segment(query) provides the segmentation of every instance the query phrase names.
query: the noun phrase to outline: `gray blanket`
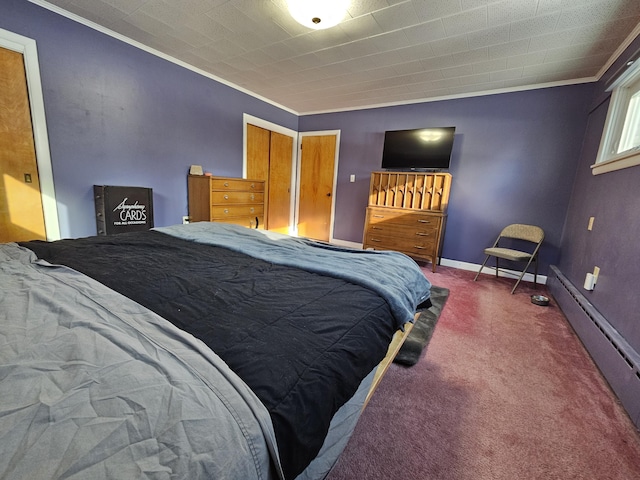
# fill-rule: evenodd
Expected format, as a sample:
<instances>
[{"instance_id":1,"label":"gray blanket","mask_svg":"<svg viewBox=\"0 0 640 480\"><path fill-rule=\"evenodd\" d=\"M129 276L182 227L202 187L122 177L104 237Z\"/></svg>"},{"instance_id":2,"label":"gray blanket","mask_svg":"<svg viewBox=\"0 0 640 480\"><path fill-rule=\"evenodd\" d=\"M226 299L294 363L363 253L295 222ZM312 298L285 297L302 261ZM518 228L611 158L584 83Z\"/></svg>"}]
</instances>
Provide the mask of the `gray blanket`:
<instances>
[{"instance_id":1,"label":"gray blanket","mask_svg":"<svg viewBox=\"0 0 640 480\"><path fill-rule=\"evenodd\" d=\"M317 273L330 275L371 289L387 300L396 321L396 325L399 329L407 322L413 322L416 307L429 298L431 285L417 265L411 258L399 252L362 250L346 248L262 230L248 229L238 225L210 222L199 222L190 224L156 228L157 231L184 239L220 246L277 264L298 268ZM372 264L376 264L378 268L372 269Z\"/></svg>"},{"instance_id":2,"label":"gray blanket","mask_svg":"<svg viewBox=\"0 0 640 480\"><path fill-rule=\"evenodd\" d=\"M73 270L37 261L33 253L14 244L1 244L0 249L0 408L0 479L104 479L113 478L194 479L228 478L229 472L237 479L270 479L278 476L270 470L270 456L277 452L269 414L252 392L215 354L202 343L136 303Z\"/></svg>"}]
</instances>

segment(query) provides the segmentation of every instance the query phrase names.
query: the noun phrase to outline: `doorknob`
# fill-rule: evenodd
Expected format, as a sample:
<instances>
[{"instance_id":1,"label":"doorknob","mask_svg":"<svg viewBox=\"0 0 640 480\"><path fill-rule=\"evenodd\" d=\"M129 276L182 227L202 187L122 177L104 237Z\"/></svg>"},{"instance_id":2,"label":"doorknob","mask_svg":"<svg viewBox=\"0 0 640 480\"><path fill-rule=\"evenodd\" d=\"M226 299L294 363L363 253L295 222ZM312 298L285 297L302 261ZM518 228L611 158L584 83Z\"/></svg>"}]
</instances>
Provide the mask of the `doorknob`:
<instances>
[{"instance_id":1,"label":"doorknob","mask_svg":"<svg viewBox=\"0 0 640 480\"><path fill-rule=\"evenodd\" d=\"M325 195L328 197L331 197L331 192L329 192Z\"/></svg>"}]
</instances>

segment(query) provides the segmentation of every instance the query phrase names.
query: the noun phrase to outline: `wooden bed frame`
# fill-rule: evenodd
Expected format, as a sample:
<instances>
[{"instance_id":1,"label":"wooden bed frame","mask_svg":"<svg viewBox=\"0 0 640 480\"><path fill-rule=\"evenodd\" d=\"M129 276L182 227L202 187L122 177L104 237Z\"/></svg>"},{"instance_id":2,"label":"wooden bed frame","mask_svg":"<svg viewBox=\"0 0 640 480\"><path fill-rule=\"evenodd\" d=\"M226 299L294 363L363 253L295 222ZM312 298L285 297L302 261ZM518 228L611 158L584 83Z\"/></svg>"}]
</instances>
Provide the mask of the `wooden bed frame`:
<instances>
[{"instance_id":1,"label":"wooden bed frame","mask_svg":"<svg viewBox=\"0 0 640 480\"><path fill-rule=\"evenodd\" d=\"M371 397L396 356L413 327L414 323L408 322L404 324L404 331L400 330L396 331L388 348L386 355L378 366L373 381L362 408L364 409L367 405ZM420 313L416 313L414 317L414 322L417 322Z\"/></svg>"}]
</instances>

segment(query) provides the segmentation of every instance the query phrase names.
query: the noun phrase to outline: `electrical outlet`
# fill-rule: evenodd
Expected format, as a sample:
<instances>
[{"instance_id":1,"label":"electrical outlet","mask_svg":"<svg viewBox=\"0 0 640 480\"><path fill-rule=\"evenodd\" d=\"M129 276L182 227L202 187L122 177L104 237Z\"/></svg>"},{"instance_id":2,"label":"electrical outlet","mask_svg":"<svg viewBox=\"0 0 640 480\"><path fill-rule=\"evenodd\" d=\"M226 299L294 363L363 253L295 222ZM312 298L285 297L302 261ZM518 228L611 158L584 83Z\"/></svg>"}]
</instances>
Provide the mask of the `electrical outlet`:
<instances>
[{"instance_id":1,"label":"electrical outlet","mask_svg":"<svg viewBox=\"0 0 640 480\"><path fill-rule=\"evenodd\" d=\"M182 224L186 224L190 223L189 221L189 217L187 216L183 216L182 219Z\"/></svg>"},{"instance_id":2,"label":"electrical outlet","mask_svg":"<svg viewBox=\"0 0 640 480\"><path fill-rule=\"evenodd\" d=\"M588 226L588 230L591 231L593 228L593 223L594 225L595 216L594 218L593 216L589 218Z\"/></svg>"}]
</instances>

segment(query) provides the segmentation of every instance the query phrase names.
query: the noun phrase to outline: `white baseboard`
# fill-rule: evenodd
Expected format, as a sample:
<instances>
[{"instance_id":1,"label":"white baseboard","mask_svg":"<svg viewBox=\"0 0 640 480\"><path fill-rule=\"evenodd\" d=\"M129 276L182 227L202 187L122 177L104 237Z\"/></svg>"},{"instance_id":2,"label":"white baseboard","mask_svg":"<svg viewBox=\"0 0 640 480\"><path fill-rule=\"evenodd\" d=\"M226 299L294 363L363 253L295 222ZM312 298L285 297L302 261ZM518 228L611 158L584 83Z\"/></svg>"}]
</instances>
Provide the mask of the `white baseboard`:
<instances>
[{"instance_id":1,"label":"white baseboard","mask_svg":"<svg viewBox=\"0 0 640 480\"><path fill-rule=\"evenodd\" d=\"M480 264L459 261L442 258L440 263L441 265L458 269L476 272L480 269ZM330 243L337 245L352 248L362 249L363 245L362 243L352 242L333 238ZM501 268L498 276L503 277L517 279L521 272ZM537 283L542 284L547 284L547 276L543 275L537 275ZM535 276L531 273L526 273L523 278L523 281L533 282ZM484 266L482 273L485 274L485 273L495 275L495 270L496 269Z\"/></svg>"},{"instance_id":2,"label":"white baseboard","mask_svg":"<svg viewBox=\"0 0 640 480\"><path fill-rule=\"evenodd\" d=\"M440 264L444 266L477 272L480 268L480 264L476 264L472 263L453 260L442 258ZM499 276L502 277L517 279L519 277L521 272L504 269L501 268L499 272ZM537 275L537 283L542 284L547 284L547 275ZM523 281L533 282L535 276L531 273L526 273L523 278ZM487 273L488 274L495 275L495 269L485 266L482 271L483 274Z\"/></svg>"}]
</instances>

